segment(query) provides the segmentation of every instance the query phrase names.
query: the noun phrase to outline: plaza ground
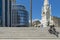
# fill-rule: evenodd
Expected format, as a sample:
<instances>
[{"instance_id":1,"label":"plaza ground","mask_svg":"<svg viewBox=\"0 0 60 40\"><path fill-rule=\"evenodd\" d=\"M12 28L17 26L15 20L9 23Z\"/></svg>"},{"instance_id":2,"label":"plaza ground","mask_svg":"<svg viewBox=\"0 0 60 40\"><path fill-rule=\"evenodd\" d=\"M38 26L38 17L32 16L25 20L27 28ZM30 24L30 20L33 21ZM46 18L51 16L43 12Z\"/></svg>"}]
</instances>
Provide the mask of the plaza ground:
<instances>
[{"instance_id":1,"label":"plaza ground","mask_svg":"<svg viewBox=\"0 0 60 40\"><path fill-rule=\"evenodd\" d=\"M54 35L49 33L48 31L49 27L43 28L43 29L39 27L0 27L0 40L1 38L5 39L3 38L8 39L6 38L11 39L60 39L60 33L58 38ZM56 29L59 33L60 31L60 27L56 27Z\"/></svg>"}]
</instances>

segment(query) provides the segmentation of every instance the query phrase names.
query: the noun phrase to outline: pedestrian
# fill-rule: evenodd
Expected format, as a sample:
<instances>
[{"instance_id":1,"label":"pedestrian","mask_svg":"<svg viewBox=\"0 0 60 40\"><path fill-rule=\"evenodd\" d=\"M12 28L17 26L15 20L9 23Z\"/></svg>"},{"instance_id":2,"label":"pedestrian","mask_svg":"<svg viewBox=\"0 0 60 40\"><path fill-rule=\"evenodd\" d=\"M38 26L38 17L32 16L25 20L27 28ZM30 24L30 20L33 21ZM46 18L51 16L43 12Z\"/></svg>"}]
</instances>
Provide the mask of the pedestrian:
<instances>
[{"instance_id":1,"label":"pedestrian","mask_svg":"<svg viewBox=\"0 0 60 40\"><path fill-rule=\"evenodd\" d=\"M50 25L50 29L48 30L50 34L53 34L57 36L58 37L59 32L57 32L54 25Z\"/></svg>"},{"instance_id":2,"label":"pedestrian","mask_svg":"<svg viewBox=\"0 0 60 40\"><path fill-rule=\"evenodd\" d=\"M43 33L43 24L41 24L41 30Z\"/></svg>"}]
</instances>

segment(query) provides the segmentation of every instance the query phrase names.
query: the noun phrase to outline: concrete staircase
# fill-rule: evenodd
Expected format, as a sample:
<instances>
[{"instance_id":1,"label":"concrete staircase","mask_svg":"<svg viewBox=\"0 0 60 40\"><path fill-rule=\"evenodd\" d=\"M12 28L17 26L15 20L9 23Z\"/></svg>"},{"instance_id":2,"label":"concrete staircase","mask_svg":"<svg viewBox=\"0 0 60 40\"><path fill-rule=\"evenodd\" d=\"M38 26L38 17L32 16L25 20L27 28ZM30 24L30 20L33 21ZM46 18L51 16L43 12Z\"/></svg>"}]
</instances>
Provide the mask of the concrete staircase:
<instances>
[{"instance_id":1,"label":"concrete staircase","mask_svg":"<svg viewBox=\"0 0 60 40\"><path fill-rule=\"evenodd\" d=\"M41 38L57 38L55 35L49 33L48 30L50 28L46 27L48 28L43 28L43 29L39 27L0 27L0 38L18 38L16 39L21 38L38 38L36 39ZM60 32L60 28L58 27L56 27L56 30ZM59 38L60 38L59 36L58 39ZM59 35L60 37L60 34Z\"/></svg>"}]
</instances>

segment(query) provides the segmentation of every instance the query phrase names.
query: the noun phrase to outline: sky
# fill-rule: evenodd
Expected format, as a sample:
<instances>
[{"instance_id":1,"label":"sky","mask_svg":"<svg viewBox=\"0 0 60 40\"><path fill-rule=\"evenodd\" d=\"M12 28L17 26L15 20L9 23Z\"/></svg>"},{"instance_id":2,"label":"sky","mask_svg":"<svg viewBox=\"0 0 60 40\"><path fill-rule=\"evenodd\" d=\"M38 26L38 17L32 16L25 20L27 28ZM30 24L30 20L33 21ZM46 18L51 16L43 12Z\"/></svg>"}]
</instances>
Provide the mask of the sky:
<instances>
[{"instance_id":1,"label":"sky","mask_svg":"<svg viewBox=\"0 0 60 40\"><path fill-rule=\"evenodd\" d=\"M42 9L44 2L44 0L32 0L32 19L41 19ZM49 5L50 3L52 7L51 11L51 15L54 16L60 17L60 0L49 0ZM16 0L16 3L19 4L24 5L25 6L27 11L28 11L29 14L30 12L30 0Z\"/></svg>"}]
</instances>

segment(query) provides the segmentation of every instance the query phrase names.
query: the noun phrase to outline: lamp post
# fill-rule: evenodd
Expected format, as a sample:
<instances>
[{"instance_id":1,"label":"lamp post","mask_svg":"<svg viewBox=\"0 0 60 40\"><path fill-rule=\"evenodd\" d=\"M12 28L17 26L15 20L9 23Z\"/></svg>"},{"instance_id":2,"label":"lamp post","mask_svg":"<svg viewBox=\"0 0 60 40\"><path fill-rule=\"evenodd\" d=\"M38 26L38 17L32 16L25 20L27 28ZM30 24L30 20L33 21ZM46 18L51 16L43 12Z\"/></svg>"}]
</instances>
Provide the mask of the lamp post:
<instances>
[{"instance_id":1,"label":"lamp post","mask_svg":"<svg viewBox=\"0 0 60 40\"><path fill-rule=\"evenodd\" d=\"M30 26L32 26L32 0L30 0Z\"/></svg>"}]
</instances>

